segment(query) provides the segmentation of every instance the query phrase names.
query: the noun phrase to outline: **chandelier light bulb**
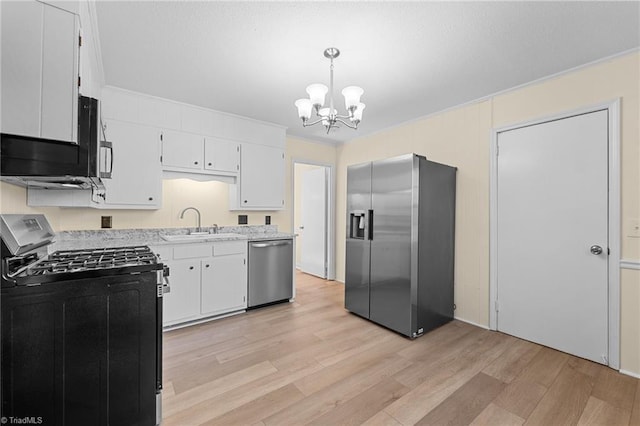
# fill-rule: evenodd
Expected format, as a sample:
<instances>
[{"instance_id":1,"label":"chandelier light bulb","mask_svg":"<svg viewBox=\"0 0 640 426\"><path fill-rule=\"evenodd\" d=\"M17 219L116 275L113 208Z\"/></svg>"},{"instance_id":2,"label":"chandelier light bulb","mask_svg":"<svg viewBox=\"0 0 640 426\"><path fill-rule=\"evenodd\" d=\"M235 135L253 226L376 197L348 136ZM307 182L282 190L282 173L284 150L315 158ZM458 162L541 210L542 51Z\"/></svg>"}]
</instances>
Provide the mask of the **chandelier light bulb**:
<instances>
[{"instance_id":1,"label":"chandelier light bulb","mask_svg":"<svg viewBox=\"0 0 640 426\"><path fill-rule=\"evenodd\" d=\"M348 86L342 90L342 94L345 99L345 106L347 110L352 110L356 108L360 102L360 97L363 95L364 91L363 89L357 86Z\"/></svg>"},{"instance_id":2,"label":"chandelier light bulb","mask_svg":"<svg viewBox=\"0 0 640 426\"><path fill-rule=\"evenodd\" d=\"M359 123L362 119L363 110L367 107L364 103L358 103L356 108L353 113L353 121Z\"/></svg>"},{"instance_id":3,"label":"chandelier light bulb","mask_svg":"<svg viewBox=\"0 0 640 426\"><path fill-rule=\"evenodd\" d=\"M312 84L305 88L310 97L310 101L312 105L318 108L322 107L325 101L325 97L328 91L327 85L319 84Z\"/></svg>"},{"instance_id":4,"label":"chandelier light bulb","mask_svg":"<svg viewBox=\"0 0 640 426\"><path fill-rule=\"evenodd\" d=\"M295 105L298 109L298 116L304 120L308 120L311 116L312 109L313 107L312 103L309 99L303 98L303 99L296 100Z\"/></svg>"}]
</instances>

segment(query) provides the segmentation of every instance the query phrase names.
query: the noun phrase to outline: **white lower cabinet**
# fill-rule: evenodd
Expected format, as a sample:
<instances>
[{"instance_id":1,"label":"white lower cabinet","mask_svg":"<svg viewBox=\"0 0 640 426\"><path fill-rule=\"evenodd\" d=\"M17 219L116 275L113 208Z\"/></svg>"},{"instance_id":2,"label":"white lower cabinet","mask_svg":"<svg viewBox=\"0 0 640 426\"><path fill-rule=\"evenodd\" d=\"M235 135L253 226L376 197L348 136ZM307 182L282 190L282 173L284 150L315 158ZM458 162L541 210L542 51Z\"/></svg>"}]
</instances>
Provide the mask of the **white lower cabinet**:
<instances>
[{"instance_id":1,"label":"white lower cabinet","mask_svg":"<svg viewBox=\"0 0 640 426\"><path fill-rule=\"evenodd\" d=\"M219 314L232 310L243 309L247 306L246 301L247 293L245 255L233 255L219 256L209 259L201 261L202 272L201 289L201 313L204 315ZM245 285L237 285L233 283L245 283Z\"/></svg>"},{"instance_id":2,"label":"white lower cabinet","mask_svg":"<svg viewBox=\"0 0 640 426\"><path fill-rule=\"evenodd\" d=\"M196 260L180 260L176 261L167 262L170 268L170 292L163 295L163 324L172 324L187 321L197 318L200 313L199 299L200 297L200 277L201 273L200 262Z\"/></svg>"},{"instance_id":3,"label":"white lower cabinet","mask_svg":"<svg viewBox=\"0 0 640 426\"><path fill-rule=\"evenodd\" d=\"M167 245L153 248L155 253L160 255L160 260L170 267L170 291L163 296L163 326L171 326L244 310L247 306L247 242L243 240L214 243L202 243Z\"/></svg>"}]
</instances>

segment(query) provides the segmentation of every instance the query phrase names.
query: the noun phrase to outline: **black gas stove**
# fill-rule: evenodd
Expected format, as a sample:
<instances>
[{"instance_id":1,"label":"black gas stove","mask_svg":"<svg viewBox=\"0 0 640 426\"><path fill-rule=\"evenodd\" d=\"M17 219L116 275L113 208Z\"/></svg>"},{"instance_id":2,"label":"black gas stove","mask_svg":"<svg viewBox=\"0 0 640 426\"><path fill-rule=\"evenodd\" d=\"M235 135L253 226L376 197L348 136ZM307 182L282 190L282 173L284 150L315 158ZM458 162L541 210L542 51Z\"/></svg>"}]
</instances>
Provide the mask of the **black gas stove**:
<instances>
[{"instance_id":1,"label":"black gas stove","mask_svg":"<svg viewBox=\"0 0 640 426\"><path fill-rule=\"evenodd\" d=\"M48 255L47 248L56 237L44 215L13 215L1 214L0 221L2 282L0 302L1 347L0 352L0 418L38 418L45 424L83 425L94 424L140 425L158 425L161 420L162 359L162 316L163 284L169 272L148 247L143 246L55 251Z\"/></svg>"},{"instance_id":2,"label":"black gas stove","mask_svg":"<svg viewBox=\"0 0 640 426\"><path fill-rule=\"evenodd\" d=\"M3 286L38 285L75 279L87 278L145 272L163 269L163 265L157 261L155 254L146 246L71 250L64 250L40 257L36 253L20 256L5 258L3 268Z\"/></svg>"}]
</instances>

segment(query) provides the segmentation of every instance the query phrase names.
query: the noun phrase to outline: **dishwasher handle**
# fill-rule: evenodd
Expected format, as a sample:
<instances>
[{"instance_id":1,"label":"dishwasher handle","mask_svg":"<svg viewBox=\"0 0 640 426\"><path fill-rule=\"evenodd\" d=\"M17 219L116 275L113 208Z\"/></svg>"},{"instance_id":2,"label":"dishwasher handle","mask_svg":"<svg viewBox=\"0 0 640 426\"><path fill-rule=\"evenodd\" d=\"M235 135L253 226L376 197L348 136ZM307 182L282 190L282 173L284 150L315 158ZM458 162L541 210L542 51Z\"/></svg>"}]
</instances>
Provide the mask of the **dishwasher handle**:
<instances>
[{"instance_id":1,"label":"dishwasher handle","mask_svg":"<svg viewBox=\"0 0 640 426\"><path fill-rule=\"evenodd\" d=\"M251 247L256 248L262 248L289 245L293 243L289 240L283 240L285 241L280 241L261 243L251 243Z\"/></svg>"}]
</instances>

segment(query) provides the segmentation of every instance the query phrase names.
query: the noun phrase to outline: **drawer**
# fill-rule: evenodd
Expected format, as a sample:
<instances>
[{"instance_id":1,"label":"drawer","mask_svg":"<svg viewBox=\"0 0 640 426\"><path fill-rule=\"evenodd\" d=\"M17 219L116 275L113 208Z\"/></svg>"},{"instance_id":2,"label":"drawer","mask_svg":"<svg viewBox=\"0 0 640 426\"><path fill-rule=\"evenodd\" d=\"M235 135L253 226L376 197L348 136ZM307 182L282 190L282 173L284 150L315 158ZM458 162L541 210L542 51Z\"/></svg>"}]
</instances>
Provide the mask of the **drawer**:
<instances>
[{"instance_id":1,"label":"drawer","mask_svg":"<svg viewBox=\"0 0 640 426\"><path fill-rule=\"evenodd\" d=\"M242 254L246 252L247 248L247 240L241 241L220 242L214 245L213 255L216 256L235 254Z\"/></svg>"},{"instance_id":2,"label":"drawer","mask_svg":"<svg viewBox=\"0 0 640 426\"><path fill-rule=\"evenodd\" d=\"M211 244L186 244L174 247L173 252L173 259L186 259L190 258L211 257L213 252Z\"/></svg>"}]
</instances>

